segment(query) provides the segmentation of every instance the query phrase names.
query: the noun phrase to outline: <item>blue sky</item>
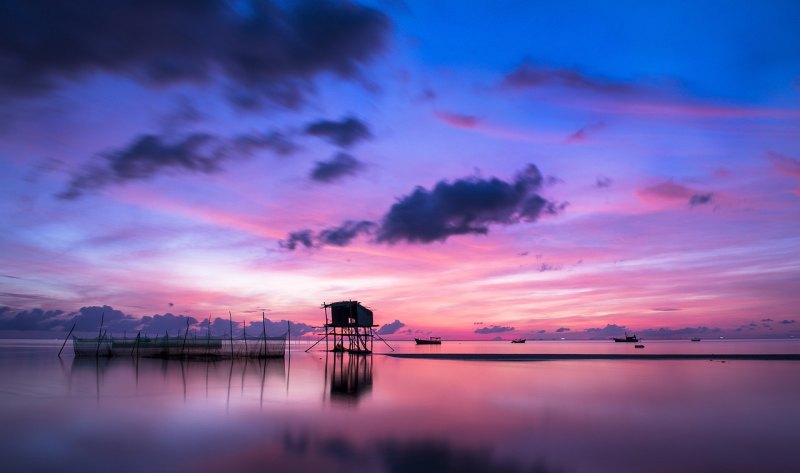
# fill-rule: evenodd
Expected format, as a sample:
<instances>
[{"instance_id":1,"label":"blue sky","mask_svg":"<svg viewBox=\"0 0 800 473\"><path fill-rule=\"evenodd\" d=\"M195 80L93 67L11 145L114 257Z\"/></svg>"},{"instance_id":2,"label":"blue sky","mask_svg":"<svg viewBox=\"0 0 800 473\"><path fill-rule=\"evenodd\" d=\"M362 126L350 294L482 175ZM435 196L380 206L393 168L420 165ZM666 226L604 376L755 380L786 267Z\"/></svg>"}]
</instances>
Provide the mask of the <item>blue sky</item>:
<instances>
[{"instance_id":1,"label":"blue sky","mask_svg":"<svg viewBox=\"0 0 800 473\"><path fill-rule=\"evenodd\" d=\"M642 330L664 327L679 334L717 330L736 337L796 334L800 259L800 35L800 5L795 2L383 2L367 4L336 2L224 2L131 4L121 1L81 5L34 2L0 4L6 41L0 47L0 214L7 225L1 237L0 330L14 330L18 315L50 310L50 319L30 314L44 331L60 328L83 308L110 306L134 318L169 313L200 319L230 310L248 320L268 308L275 318L314 324L320 302L353 298L369 304L383 322L401 321L400 336L423 331L475 337L476 322L524 336L568 327L577 337L608 326Z\"/></svg>"}]
</instances>

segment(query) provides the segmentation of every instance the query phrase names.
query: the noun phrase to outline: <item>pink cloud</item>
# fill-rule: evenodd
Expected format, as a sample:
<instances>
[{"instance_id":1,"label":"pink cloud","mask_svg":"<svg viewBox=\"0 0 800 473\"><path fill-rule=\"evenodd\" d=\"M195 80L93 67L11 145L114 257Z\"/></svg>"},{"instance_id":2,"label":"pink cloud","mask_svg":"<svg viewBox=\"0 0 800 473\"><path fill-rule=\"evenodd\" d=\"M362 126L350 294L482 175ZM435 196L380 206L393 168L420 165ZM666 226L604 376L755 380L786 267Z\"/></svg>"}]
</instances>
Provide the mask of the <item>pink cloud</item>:
<instances>
[{"instance_id":1,"label":"pink cloud","mask_svg":"<svg viewBox=\"0 0 800 473\"><path fill-rule=\"evenodd\" d=\"M438 119L447 124L455 127L473 129L481 120L478 116L461 114L438 111L434 113Z\"/></svg>"},{"instance_id":2,"label":"pink cloud","mask_svg":"<svg viewBox=\"0 0 800 473\"><path fill-rule=\"evenodd\" d=\"M588 125L587 125L577 130L571 134L566 138L566 143L573 143L582 142L588 139L589 134L595 131L601 130L605 127L605 123L600 122Z\"/></svg>"},{"instance_id":3,"label":"pink cloud","mask_svg":"<svg viewBox=\"0 0 800 473\"><path fill-rule=\"evenodd\" d=\"M590 76L579 70L575 69L547 67L527 61L505 77L504 84L509 87L518 89L556 86L578 90L585 90L600 93L612 93L616 94L633 92L639 88L635 85L611 80L595 76Z\"/></svg>"},{"instance_id":4,"label":"pink cloud","mask_svg":"<svg viewBox=\"0 0 800 473\"><path fill-rule=\"evenodd\" d=\"M788 156L774 151L767 151L767 156L777 170L785 174L792 176L800 176L800 160Z\"/></svg>"},{"instance_id":5,"label":"pink cloud","mask_svg":"<svg viewBox=\"0 0 800 473\"><path fill-rule=\"evenodd\" d=\"M279 239L285 236L283 232L268 225L264 218L247 218L230 211L224 211L205 206L194 204L189 204L163 196L145 192L118 192L117 197L121 202L177 216L194 220L251 235L268 239Z\"/></svg>"},{"instance_id":6,"label":"pink cloud","mask_svg":"<svg viewBox=\"0 0 800 473\"><path fill-rule=\"evenodd\" d=\"M728 178L732 176L734 174L729 169L725 168L719 168L715 170L714 170L712 174L714 177L723 178Z\"/></svg>"},{"instance_id":7,"label":"pink cloud","mask_svg":"<svg viewBox=\"0 0 800 473\"><path fill-rule=\"evenodd\" d=\"M688 200L695 192L683 185L674 183L672 180L668 180L643 189L636 193L644 200Z\"/></svg>"}]
</instances>

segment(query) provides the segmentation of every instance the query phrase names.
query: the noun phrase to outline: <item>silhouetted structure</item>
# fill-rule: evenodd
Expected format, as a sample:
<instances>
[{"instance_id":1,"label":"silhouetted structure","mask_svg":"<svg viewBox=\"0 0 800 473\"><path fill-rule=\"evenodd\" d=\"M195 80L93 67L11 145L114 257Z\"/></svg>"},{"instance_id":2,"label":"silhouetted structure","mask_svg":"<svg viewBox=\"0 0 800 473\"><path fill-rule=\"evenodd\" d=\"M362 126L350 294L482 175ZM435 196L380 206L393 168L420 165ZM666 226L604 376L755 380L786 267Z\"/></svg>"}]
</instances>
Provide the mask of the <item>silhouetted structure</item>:
<instances>
[{"instance_id":1,"label":"silhouetted structure","mask_svg":"<svg viewBox=\"0 0 800 473\"><path fill-rule=\"evenodd\" d=\"M325 329L326 350L328 346L329 338L333 340L333 351L355 353L372 353L373 345L373 327L377 327L373 322L373 312L357 301L341 301L328 304L323 302L322 307L325 311L326 322ZM327 313L330 308L330 319Z\"/></svg>"}]
</instances>

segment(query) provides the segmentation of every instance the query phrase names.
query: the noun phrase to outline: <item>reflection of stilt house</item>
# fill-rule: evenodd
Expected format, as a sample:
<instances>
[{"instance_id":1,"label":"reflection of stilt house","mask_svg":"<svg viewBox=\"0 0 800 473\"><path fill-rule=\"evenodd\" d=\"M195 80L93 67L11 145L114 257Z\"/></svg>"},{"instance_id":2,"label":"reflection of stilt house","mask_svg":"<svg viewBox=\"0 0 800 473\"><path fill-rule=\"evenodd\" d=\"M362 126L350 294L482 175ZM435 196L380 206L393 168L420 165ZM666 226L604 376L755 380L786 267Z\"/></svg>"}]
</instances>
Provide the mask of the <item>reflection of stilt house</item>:
<instances>
[{"instance_id":1,"label":"reflection of stilt house","mask_svg":"<svg viewBox=\"0 0 800 473\"><path fill-rule=\"evenodd\" d=\"M348 354L340 353L333 353L333 363L331 375L330 398L335 401L349 403L357 403L360 397L370 392L372 388L372 357L370 354L352 353Z\"/></svg>"},{"instance_id":2,"label":"reflection of stilt house","mask_svg":"<svg viewBox=\"0 0 800 473\"><path fill-rule=\"evenodd\" d=\"M333 341L333 351L344 351L352 353L372 353L373 343L373 312L357 301L341 301L328 304L324 302L323 307L326 317L325 330L326 348L328 348L329 338ZM330 309L330 318L327 310Z\"/></svg>"}]
</instances>

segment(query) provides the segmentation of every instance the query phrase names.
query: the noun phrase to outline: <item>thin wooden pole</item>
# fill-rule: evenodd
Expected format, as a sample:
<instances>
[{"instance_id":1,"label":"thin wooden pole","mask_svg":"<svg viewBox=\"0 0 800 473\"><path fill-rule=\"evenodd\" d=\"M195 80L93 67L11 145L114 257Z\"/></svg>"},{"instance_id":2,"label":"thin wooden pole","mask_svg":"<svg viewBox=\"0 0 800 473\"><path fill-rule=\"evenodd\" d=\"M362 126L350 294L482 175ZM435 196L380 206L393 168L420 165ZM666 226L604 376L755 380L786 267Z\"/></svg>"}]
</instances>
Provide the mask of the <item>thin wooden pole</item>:
<instances>
[{"instance_id":1,"label":"thin wooden pole","mask_svg":"<svg viewBox=\"0 0 800 473\"><path fill-rule=\"evenodd\" d=\"M181 353L181 357L185 356L184 355L184 351L188 335L190 322L188 316L187 318L187 323L186 330L182 346Z\"/></svg>"},{"instance_id":2,"label":"thin wooden pole","mask_svg":"<svg viewBox=\"0 0 800 473\"><path fill-rule=\"evenodd\" d=\"M76 323L74 323L67 336L66 337L62 346L58 353L58 356L60 359L61 355L61 354L68 340L76 325Z\"/></svg>"},{"instance_id":3,"label":"thin wooden pole","mask_svg":"<svg viewBox=\"0 0 800 473\"><path fill-rule=\"evenodd\" d=\"M232 360L234 356L233 339L233 332L232 319L232 315L230 311L229 312L229 318L230 336L231 352L231 356Z\"/></svg>"},{"instance_id":4,"label":"thin wooden pole","mask_svg":"<svg viewBox=\"0 0 800 473\"><path fill-rule=\"evenodd\" d=\"M245 353L245 357L249 356L248 347L247 349L246 330L246 321L244 321L242 322L243 328L243 336Z\"/></svg>"},{"instance_id":5,"label":"thin wooden pole","mask_svg":"<svg viewBox=\"0 0 800 473\"><path fill-rule=\"evenodd\" d=\"M325 314L325 325L324 329L325 335L325 351L327 352L329 351L328 336L328 321L327 304L323 302L323 306ZM335 342L335 336L334 334L334 344ZM335 334L335 330L334 328L334 332Z\"/></svg>"},{"instance_id":6,"label":"thin wooden pole","mask_svg":"<svg viewBox=\"0 0 800 473\"><path fill-rule=\"evenodd\" d=\"M392 351L395 351L394 348L389 345L387 341L382 338L377 332L377 331L372 330L372 332L374 335L375 336L385 343Z\"/></svg>"},{"instance_id":7,"label":"thin wooden pole","mask_svg":"<svg viewBox=\"0 0 800 473\"><path fill-rule=\"evenodd\" d=\"M206 356L210 356L210 331L211 329L210 314L208 318L207 335L207 351Z\"/></svg>"},{"instance_id":8,"label":"thin wooden pole","mask_svg":"<svg viewBox=\"0 0 800 473\"><path fill-rule=\"evenodd\" d=\"M101 315L101 322L99 331L98 336L98 340L96 350L96 358L99 357L100 342L102 337L102 331L104 320L104 310Z\"/></svg>"},{"instance_id":9,"label":"thin wooden pole","mask_svg":"<svg viewBox=\"0 0 800 473\"><path fill-rule=\"evenodd\" d=\"M265 313L266 312L262 311L262 322L264 341L264 355L263 355L266 359L267 351L267 335L265 321Z\"/></svg>"},{"instance_id":10,"label":"thin wooden pole","mask_svg":"<svg viewBox=\"0 0 800 473\"><path fill-rule=\"evenodd\" d=\"M289 389L289 384L291 368L291 338L290 325L290 321L287 320L287 340L289 344L288 349L287 347L288 353L287 375L286 390L286 394L288 399Z\"/></svg>"},{"instance_id":11,"label":"thin wooden pole","mask_svg":"<svg viewBox=\"0 0 800 473\"><path fill-rule=\"evenodd\" d=\"M321 338L307 348L305 351L306 352L310 351L312 349L318 344L322 342L323 338ZM323 339L327 340L328 333L326 327L325 332L325 338ZM328 351L327 348L327 342L326 345L326 352Z\"/></svg>"},{"instance_id":12,"label":"thin wooden pole","mask_svg":"<svg viewBox=\"0 0 800 473\"><path fill-rule=\"evenodd\" d=\"M134 351L138 349L138 346L141 332L139 331L137 334L135 343L131 351L131 357L133 357ZM138 352L137 355L138 357Z\"/></svg>"}]
</instances>

